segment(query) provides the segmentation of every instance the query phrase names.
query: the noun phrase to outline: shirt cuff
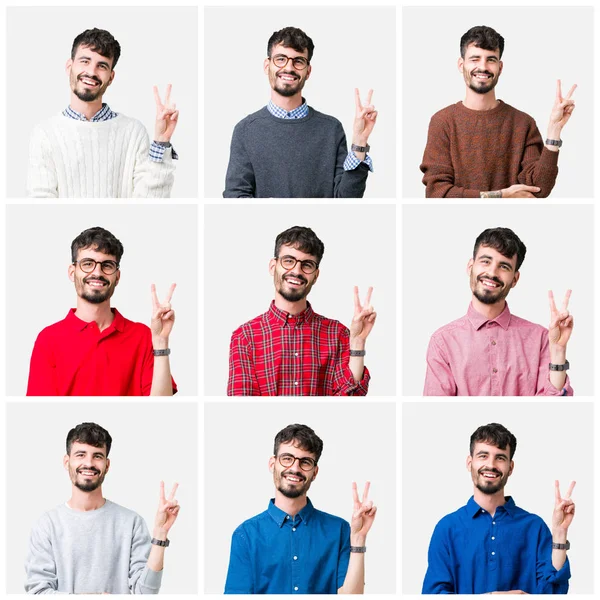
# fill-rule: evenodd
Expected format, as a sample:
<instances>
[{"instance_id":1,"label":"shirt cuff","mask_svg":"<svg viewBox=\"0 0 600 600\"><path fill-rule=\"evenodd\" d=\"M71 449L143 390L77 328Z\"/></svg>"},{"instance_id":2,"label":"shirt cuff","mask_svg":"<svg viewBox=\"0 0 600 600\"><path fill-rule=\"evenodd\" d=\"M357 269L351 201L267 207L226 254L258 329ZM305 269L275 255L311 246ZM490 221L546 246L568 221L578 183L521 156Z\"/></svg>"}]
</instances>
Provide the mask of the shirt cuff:
<instances>
[{"instance_id":1,"label":"shirt cuff","mask_svg":"<svg viewBox=\"0 0 600 600\"><path fill-rule=\"evenodd\" d=\"M362 162L366 164L371 172L374 172L372 159L367 153L364 160L364 161L360 161L352 151L350 151L347 156L344 162L344 170L347 171L356 169Z\"/></svg>"},{"instance_id":2,"label":"shirt cuff","mask_svg":"<svg viewBox=\"0 0 600 600\"><path fill-rule=\"evenodd\" d=\"M547 391L546 395L551 396L573 396L574 394L573 388L571 386L569 376L567 375L564 386L560 389L557 389L552 383L548 374L548 382Z\"/></svg>"},{"instance_id":3,"label":"shirt cuff","mask_svg":"<svg viewBox=\"0 0 600 600\"><path fill-rule=\"evenodd\" d=\"M150 147L149 152L149 157L151 161L156 162L163 162L164 153L167 147L161 145L154 141L153 141ZM171 146L171 152L173 160L178 160L178 155L173 146Z\"/></svg>"}]
</instances>

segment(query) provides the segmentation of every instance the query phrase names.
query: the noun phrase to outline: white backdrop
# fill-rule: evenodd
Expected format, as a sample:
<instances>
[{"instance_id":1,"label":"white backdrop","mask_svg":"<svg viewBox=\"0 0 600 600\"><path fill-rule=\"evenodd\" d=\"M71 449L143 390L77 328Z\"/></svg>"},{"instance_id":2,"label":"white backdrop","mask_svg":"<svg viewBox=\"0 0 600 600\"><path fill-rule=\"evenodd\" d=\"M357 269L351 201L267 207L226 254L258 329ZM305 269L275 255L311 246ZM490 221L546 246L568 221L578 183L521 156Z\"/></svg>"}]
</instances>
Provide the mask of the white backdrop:
<instances>
[{"instance_id":1,"label":"white backdrop","mask_svg":"<svg viewBox=\"0 0 600 600\"><path fill-rule=\"evenodd\" d=\"M550 321L547 290L553 290L556 300L561 302L567 289L573 290L568 310L574 315L574 331L567 350L571 367L569 374L576 396L592 395L595 365L593 336L594 319L593 207L589 205L442 205L407 205L403 206L403 393L409 396L422 395L426 369L426 352L430 337L440 327L466 314L471 297L466 265L472 255L475 239L483 230L493 227L508 227L516 233L527 247L519 281L507 298L511 312L520 317L547 327Z\"/></svg>"},{"instance_id":2,"label":"white backdrop","mask_svg":"<svg viewBox=\"0 0 600 600\"><path fill-rule=\"evenodd\" d=\"M395 349L396 314L395 205L324 205L320 204L286 206L272 205L206 205L205 210L205 299L204 345L205 351L205 394L209 396L226 394L228 371L229 344L233 331L244 323L267 311L274 296L273 280L268 271L269 261L273 256L276 235L295 225L309 226L326 245L319 278L308 298L317 313L338 320L348 327L353 317L353 287L357 285L363 301L369 286L373 286L372 304L377 312L377 322L367 341L365 363L371 373L369 395L394 395L396 375Z\"/></svg>"},{"instance_id":3,"label":"white backdrop","mask_svg":"<svg viewBox=\"0 0 600 600\"><path fill-rule=\"evenodd\" d=\"M403 405L402 422L402 463L403 485L402 503L403 577L402 590L404 594L419 594L427 568L427 552L434 527L444 516L465 505L473 492L471 476L466 467L470 435L481 425L499 421L518 438L513 473L507 482L506 495L511 495L518 506L541 517L550 527L554 501L554 481L559 480L563 494L571 481L577 481L572 497L576 505L576 516L568 532L572 548L569 553L572 569L569 593L591 594L593 590L594 556L594 512L593 415L591 403L569 403L568 407L562 402L506 402L500 403L454 402L450 403L408 402Z\"/></svg>"},{"instance_id":4,"label":"white backdrop","mask_svg":"<svg viewBox=\"0 0 600 600\"><path fill-rule=\"evenodd\" d=\"M6 486L14 492L6 495L6 524L7 592L23 593L25 560L31 527L43 513L68 500L71 494L71 483L63 465L66 438L70 429L83 422L95 422L107 429L113 440L110 456L111 466L103 486L103 496L136 512L143 517L151 534L158 505L160 480L164 480L167 494L176 481L180 484L176 496L181 506L181 512L169 535L173 544L166 550L164 573L161 593L197 593L198 541L197 537L198 519L198 425L196 404L176 402L103 402L59 403L12 402L7 404L7 457Z\"/></svg>"},{"instance_id":5,"label":"white backdrop","mask_svg":"<svg viewBox=\"0 0 600 600\"><path fill-rule=\"evenodd\" d=\"M152 141L156 111L152 85L157 85L163 99L167 84L173 84L172 99L181 113L171 142L179 155L171 197L196 197L198 192L198 9L194 7L156 7L72 6L67 7L12 7L7 9L7 108L9 116L6 132L7 162L7 196L12 197L26 196L26 182L30 133L36 124L61 112L69 103L70 89L64 63L70 58L73 39L83 31L95 27L108 30L121 45L121 56L115 70L115 78L103 99L115 111L137 119L144 124Z\"/></svg>"},{"instance_id":6,"label":"white backdrop","mask_svg":"<svg viewBox=\"0 0 600 600\"><path fill-rule=\"evenodd\" d=\"M487 25L499 32L505 39L503 58L504 68L496 88L496 97L533 117L544 139L555 96L557 79L561 79L565 95L574 83L579 85L573 96L576 103L575 112L561 134L564 144L560 152L558 177L551 198L593 197L593 139L592 130L594 101L593 38L593 15L591 7L497 7L452 7L404 7L403 12L402 42L403 46L402 76L403 86L402 121L403 125L402 192L404 197L425 197L425 191L419 166L422 162L430 118L440 110L465 98L465 83L457 66L461 36L473 26ZM579 55L586 56L586 60L574 60L572 49ZM549 41L555 35L560 35L560 44Z\"/></svg>"},{"instance_id":7,"label":"white backdrop","mask_svg":"<svg viewBox=\"0 0 600 600\"><path fill-rule=\"evenodd\" d=\"M378 112L377 122L369 141L375 172L369 174L364 198L394 197L396 180L396 84L395 7L349 7L291 6L281 3L276 6L228 7L207 7L204 14L205 72L205 145L206 165L204 181L205 197L221 197L224 189L232 133L237 122L266 105L271 91L262 63L267 55L267 43L273 32L288 26L300 27L315 43L311 75L303 91L308 104L320 112L336 117L343 124L348 146L351 142L355 106L353 88L359 88L364 102L368 89L374 89L372 101Z\"/></svg>"},{"instance_id":8,"label":"white backdrop","mask_svg":"<svg viewBox=\"0 0 600 600\"><path fill-rule=\"evenodd\" d=\"M198 312L198 265L197 256L198 230L197 207L193 205L134 205L105 204L17 205L7 205L7 293L6 304L8 317L6 327L8 369L6 390L9 396L24 395L26 391L30 357L36 337L42 329L65 318L69 309L76 306L75 286L68 278L67 270L71 261L70 246L73 239L89 227L101 226L113 233L123 244L124 252L121 264L121 278L110 303L124 316L135 322L150 324L152 309L150 287L155 282L159 299L164 299L171 283L178 283L171 302L177 317L170 340L171 354L171 369L181 395L196 395L198 354L197 326Z\"/></svg>"},{"instance_id":9,"label":"white backdrop","mask_svg":"<svg viewBox=\"0 0 600 600\"><path fill-rule=\"evenodd\" d=\"M333 402L306 402L300 403L207 403L205 409L205 524L204 533L205 593L223 593L228 566L232 532L243 522L267 509L269 499L274 497L273 477L268 468L268 461L273 453L273 440L279 431L291 423L301 423L310 426L323 441L324 447L319 464L319 473L308 494L315 508L351 521L352 511L352 482L356 480L360 497L366 481L371 481L370 498L378 508L376 519L367 540L366 573L367 593L394 593L396 574L396 466L395 403Z\"/></svg>"}]
</instances>

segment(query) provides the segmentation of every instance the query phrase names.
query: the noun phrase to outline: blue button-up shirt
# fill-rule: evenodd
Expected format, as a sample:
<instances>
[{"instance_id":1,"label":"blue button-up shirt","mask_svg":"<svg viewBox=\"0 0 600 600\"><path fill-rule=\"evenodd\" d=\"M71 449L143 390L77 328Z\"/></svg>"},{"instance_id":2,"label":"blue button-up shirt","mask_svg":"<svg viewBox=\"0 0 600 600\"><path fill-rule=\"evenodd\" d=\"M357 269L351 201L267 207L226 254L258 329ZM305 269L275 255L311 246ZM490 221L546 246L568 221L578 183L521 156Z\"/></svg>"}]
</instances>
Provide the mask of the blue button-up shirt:
<instances>
[{"instance_id":1,"label":"blue button-up shirt","mask_svg":"<svg viewBox=\"0 0 600 600\"><path fill-rule=\"evenodd\" d=\"M256 594L335 594L344 583L349 561L350 537L350 526L345 520L315 509L310 501L294 518L276 507L272 498L267 510L243 523L233 532L229 566L225 588L225 594L251 593Z\"/></svg>"},{"instance_id":2,"label":"blue button-up shirt","mask_svg":"<svg viewBox=\"0 0 600 600\"><path fill-rule=\"evenodd\" d=\"M504 505L497 508L494 516L479 506L472 496L467 505L443 518L436 526L430 544L428 556L428 568L423 585L423 594L447 593L478 594L500 591L520 590L530 594L552 594L567 593L570 570L568 559L558 572L552 565L552 540L550 531L542 519L516 506L513 499L509 497Z\"/></svg>"}]
</instances>

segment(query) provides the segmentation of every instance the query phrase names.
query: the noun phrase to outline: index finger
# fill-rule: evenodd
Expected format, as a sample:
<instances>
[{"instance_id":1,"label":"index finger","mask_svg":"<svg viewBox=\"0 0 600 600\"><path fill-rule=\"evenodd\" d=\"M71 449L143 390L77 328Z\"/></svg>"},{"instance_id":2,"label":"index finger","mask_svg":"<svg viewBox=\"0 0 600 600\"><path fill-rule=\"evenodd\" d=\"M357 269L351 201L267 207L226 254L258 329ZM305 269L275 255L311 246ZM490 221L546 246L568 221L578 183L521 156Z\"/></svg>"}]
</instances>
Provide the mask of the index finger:
<instances>
[{"instance_id":1,"label":"index finger","mask_svg":"<svg viewBox=\"0 0 600 600\"><path fill-rule=\"evenodd\" d=\"M561 501L561 497L559 485L559 481L557 480L555 480L555 498L556 502L560 502Z\"/></svg>"},{"instance_id":2,"label":"index finger","mask_svg":"<svg viewBox=\"0 0 600 600\"><path fill-rule=\"evenodd\" d=\"M157 86L153 86L154 96L157 107L163 108L162 107L162 102L160 98L159 92Z\"/></svg>"},{"instance_id":3,"label":"index finger","mask_svg":"<svg viewBox=\"0 0 600 600\"><path fill-rule=\"evenodd\" d=\"M170 287L166 299L166 303L170 303L172 297L175 289L176 287L176 283L172 283Z\"/></svg>"},{"instance_id":4,"label":"index finger","mask_svg":"<svg viewBox=\"0 0 600 600\"><path fill-rule=\"evenodd\" d=\"M558 100L562 102L563 99L562 94L561 81L559 78L557 81L557 85L556 96Z\"/></svg>"},{"instance_id":5,"label":"index finger","mask_svg":"<svg viewBox=\"0 0 600 600\"><path fill-rule=\"evenodd\" d=\"M564 498L566 499L570 499L572 492L576 484L576 482L575 481L571 481L571 482Z\"/></svg>"},{"instance_id":6,"label":"index finger","mask_svg":"<svg viewBox=\"0 0 600 600\"><path fill-rule=\"evenodd\" d=\"M365 300L365 305L370 305L371 295L372 295L373 287L369 287L368 290Z\"/></svg>"},{"instance_id":7,"label":"index finger","mask_svg":"<svg viewBox=\"0 0 600 600\"><path fill-rule=\"evenodd\" d=\"M360 500L358 496L357 487L357 486L356 482L352 482L352 486L353 502L356 504L360 504Z\"/></svg>"},{"instance_id":8,"label":"index finger","mask_svg":"<svg viewBox=\"0 0 600 600\"><path fill-rule=\"evenodd\" d=\"M156 292L156 288L155 284L151 284L151 293L153 301L153 304L156 306L160 305L160 303Z\"/></svg>"},{"instance_id":9,"label":"index finger","mask_svg":"<svg viewBox=\"0 0 600 600\"><path fill-rule=\"evenodd\" d=\"M573 291L569 289L566 293L563 302L561 310L563 312L567 310L569 301L572 292Z\"/></svg>"},{"instance_id":10,"label":"index finger","mask_svg":"<svg viewBox=\"0 0 600 600\"><path fill-rule=\"evenodd\" d=\"M366 104L369 105L371 104L372 94L373 96L373 91L374 90L370 89L367 95L367 99Z\"/></svg>"},{"instance_id":11,"label":"index finger","mask_svg":"<svg viewBox=\"0 0 600 600\"><path fill-rule=\"evenodd\" d=\"M570 99L573 93L577 87L577 84L574 84L569 91L566 97L566 99Z\"/></svg>"},{"instance_id":12,"label":"index finger","mask_svg":"<svg viewBox=\"0 0 600 600\"><path fill-rule=\"evenodd\" d=\"M361 307L359 296L359 293L358 286L354 286L354 302L355 308L360 309Z\"/></svg>"},{"instance_id":13,"label":"index finger","mask_svg":"<svg viewBox=\"0 0 600 600\"><path fill-rule=\"evenodd\" d=\"M556 305L554 299L553 293L550 289L548 292L549 304L551 311L557 311Z\"/></svg>"},{"instance_id":14,"label":"index finger","mask_svg":"<svg viewBox=\"0 0 600 600\"><path fill-rule=\"evenodd\" d=\"M172 84L168 84L166 89L165 104L165 105L169 105L170 103L170 98L172 86Z\"/></svg>"},{"instance_id":15,"label":"index finger","mask_svg":"<svg viewBox=\"0 0 600 600\"><path fill-rule=\"evenodd\" d=\"M161 501L165 501L165 500L164 481L161 481L160 484L160 493L159 497Z\"/></svg>"},{"instance_id":16,"label":"index finger","mask_svg":"<svg viewBox=\"0 0 600 600\"><path fill-rule=\"evenodd\" d=\"M171 501L173 500L179 484L176 482L173 487L170 494L168 499ZM163 490L164 488L164 483L163 485Z\"/></svg>"},{"instance_id":17,"label":"index finger","mask_svg":"<svg viewBox=\"0 0 600 600\"><path fill-rule=\"evenodd\" d=\"M355 88L355 98L356 108L360 110L361 108L362 110L362 106L360 98L360 93L358 88Z\"/></svg>"},{"instance_id":18,"label":"index finger","mask_svg":"<svg viewBox=\"0 0 600 600\"><path fill-rule=\"evenodd\" d=\"M368 480L365 484L362 501L364 504L367 500L370 487L370 483Z\"/></svg>"}]
</instances>

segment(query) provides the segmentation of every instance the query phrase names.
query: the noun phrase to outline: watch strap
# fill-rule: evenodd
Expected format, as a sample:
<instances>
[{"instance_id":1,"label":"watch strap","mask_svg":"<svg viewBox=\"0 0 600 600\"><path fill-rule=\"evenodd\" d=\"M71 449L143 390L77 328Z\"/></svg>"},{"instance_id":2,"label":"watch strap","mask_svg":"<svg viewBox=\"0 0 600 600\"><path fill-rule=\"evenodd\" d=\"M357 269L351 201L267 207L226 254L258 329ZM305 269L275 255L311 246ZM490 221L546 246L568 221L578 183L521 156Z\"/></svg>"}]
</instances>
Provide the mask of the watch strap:
<instances>
[{"instance_id":1,"label":"watch strap","mask_svg":"<svg viewBox=\"0 0 600 600\"><path fill-rule=\"evenodd\" d=\"M552 543L552 549L565 550L569 550L571 545L569 541L567 540L568 541L564 544L560 543Z\"/></svg>"},{"instance_id":2,"label":"watch strap","mask_svg":"<svg viewBox=\"0 0 600 600\"><path fill-rule=\"evenodd\" d=\"M156 356L169 356L171 352L172 351L168 348L166 349L154 349L153 351L153 355Z\"/></svg>"},{"instance_id":3,"label":"watch strap","mask_svg":"<svg viewBox=\"0 0 600 600\"><path fill-rule=\"evenodd\" d=\"M366 350L354 350L350 349L350 356L353 357L364 357L366 354Z\"/></svg>"},{"instance_id":4,"label":"watch strap","mask_svg":"<svg viewBox=\"0 0 600 600\"><path fill-rule=\"evenodd\" d=\"M570 364L568 360L566 360L564 364L561 365L557 364L549 363L549 367L550 371L566 371L570 368Z\"/></svg>"},{"instance_id":5,"label":"watch strap","mask_svg":"<svg viewBox=\"0 0 600 600\"><path fill-rule=\"evenodd\" d=\"M545 141L546 146L547 145L556 146L560 148L562 146L563 142L562 140L556 140L547 138Z\"/></svg>"},{"instance_id":6,"label":"watch strap","mask_svg":"<svg viewBox=\"0 0 600 600\"><path fill-rule=\"evenodd\" d=\"M167 547L171 544L169 539L164 540L159 540L155 538L151 538L151 544L152 544L163 547Z\"/></svg>"},{"instance_id":7,"label":"watch strap","mask_svg":"<svg viewBox=\"0 0 600 600\"><path fill-rule=\"evenodd\" d=\"M365 146L361 146L354 144L351 145L351 149L352 151L361 152L369 152L370 150L370 145L368 144Z\"/></svg>"},{"instance_id":8,"label":"watch strap","mask_svg":"<svg viewBox=\"0 0 600 600\"><path fill-rule=\"evenodd\" d=\"M350 546L350 552L353 553L366 553L367 548L365 547L367 546Z\"/></svg>"},{"instance_id":9,"label":"watch strap","mask_svg":"<svg viewBox=\"0 0 600 600\"><path fill-rule=\"evenodd\" d=\"M166 148L170 148L172 145L170 141L168 142L162 142L154 140L154 143L158 145Z\"/></svg>"}]
</instances>

